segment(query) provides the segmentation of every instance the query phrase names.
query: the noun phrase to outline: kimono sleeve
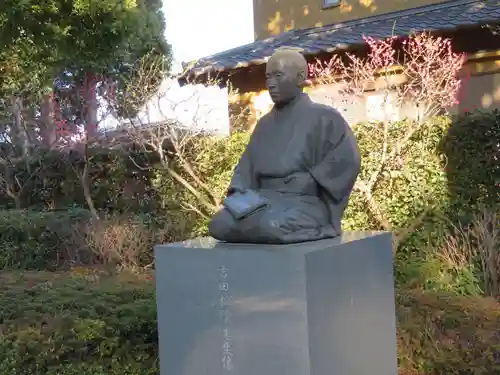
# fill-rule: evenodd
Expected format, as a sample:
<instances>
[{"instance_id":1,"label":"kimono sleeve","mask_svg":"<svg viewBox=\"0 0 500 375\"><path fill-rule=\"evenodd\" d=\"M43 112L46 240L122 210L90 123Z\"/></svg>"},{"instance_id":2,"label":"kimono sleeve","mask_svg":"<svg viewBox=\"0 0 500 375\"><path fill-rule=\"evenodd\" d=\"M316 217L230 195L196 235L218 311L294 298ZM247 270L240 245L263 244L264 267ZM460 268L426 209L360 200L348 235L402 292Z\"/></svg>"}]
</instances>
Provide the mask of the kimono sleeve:
<instances>
[{"instance_id":1,"label":"kimono sleeve","mask_svg":"<svg viewBox=\"0 0 500 375\"><path fill-rule=\"evenodd\" d=\"M310 171L313 177L327 194L328 197L338 204L350 195L360 171L361 164L360 153L355 137L351 129L343 117L337 111L333 110L321 114L317 130L314 135L317 143L321 145L317 150L316 160Z\"/></svg>"},{"instance_id":2,"label":"kimono sleeve","mask_svg":"<svg viewBox=\"0 0 500 375\"><path fill-rule=\"evenodd\" d=\"M234 170L232 179L229 186L227 195L231 195L234 191L250 189L254 186L254 181L252 163L248 146L243 153L239 161Z\"/></svg>"},{"instance_id":3,"label":"kimono sleeve","mask_svg":"<svg viewBox=\"0 0 500 375\"><path fill-rule=\"evenodd\" d=\"M233 175L226 195L231 195L234 191L252 189L258 188L257 175L255 169L255 164L253 160L253 155L256 142L259 135L259 126L257 125L249 140L241 157L233 171Z\"/></svg>"}]
</instances>

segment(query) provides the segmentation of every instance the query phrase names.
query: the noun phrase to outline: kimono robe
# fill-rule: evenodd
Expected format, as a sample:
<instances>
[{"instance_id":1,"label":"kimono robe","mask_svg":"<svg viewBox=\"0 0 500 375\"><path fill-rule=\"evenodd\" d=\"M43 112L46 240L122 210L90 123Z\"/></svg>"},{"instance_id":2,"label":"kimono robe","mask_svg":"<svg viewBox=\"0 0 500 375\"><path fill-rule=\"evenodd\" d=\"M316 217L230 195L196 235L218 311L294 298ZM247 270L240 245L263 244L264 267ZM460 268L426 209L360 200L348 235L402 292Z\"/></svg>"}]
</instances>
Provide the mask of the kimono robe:
<instances>
[{"instance_id":1,"label":"kimono robe","mask_svg":"<svg viewBox=\"0 0 500 375\"><path fill-rule=\"evenodd\" d=\"M209 223L209 232L215 238L222 241L233 242L282 244L309 241L334 237L341 234L341 220L360 169L360 153L353 132L338 111L331 107L312 102L307 94L301 94L283 108L273 108L270 112L260 119L238 164L235 169L228 191L252 189L271 203L266 209L257 211L242 219L236 220L225 208L218 212Z\"/></svg>"}]
</instances>

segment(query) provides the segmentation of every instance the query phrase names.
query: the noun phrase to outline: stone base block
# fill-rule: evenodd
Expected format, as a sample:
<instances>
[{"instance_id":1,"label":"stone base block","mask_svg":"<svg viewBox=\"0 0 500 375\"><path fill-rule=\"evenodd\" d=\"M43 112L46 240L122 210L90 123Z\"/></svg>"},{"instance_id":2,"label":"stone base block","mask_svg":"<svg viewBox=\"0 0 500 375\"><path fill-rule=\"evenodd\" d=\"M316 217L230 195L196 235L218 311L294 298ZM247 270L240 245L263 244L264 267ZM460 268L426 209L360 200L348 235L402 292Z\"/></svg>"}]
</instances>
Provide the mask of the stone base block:
<instances>
[{"instance_id":1,"label":"stone base block","mask_svg":"<svg viewBox=\"0 0 500 375\"><path fill-rule=\"evenodd\" d=\"M205 238L155 247L158 321L161 375L221 375L227 372L239 375L397 375L396 333L391 233L348 232L339 238L289 245L228 244Z\"/></svg>"}]
</instances>

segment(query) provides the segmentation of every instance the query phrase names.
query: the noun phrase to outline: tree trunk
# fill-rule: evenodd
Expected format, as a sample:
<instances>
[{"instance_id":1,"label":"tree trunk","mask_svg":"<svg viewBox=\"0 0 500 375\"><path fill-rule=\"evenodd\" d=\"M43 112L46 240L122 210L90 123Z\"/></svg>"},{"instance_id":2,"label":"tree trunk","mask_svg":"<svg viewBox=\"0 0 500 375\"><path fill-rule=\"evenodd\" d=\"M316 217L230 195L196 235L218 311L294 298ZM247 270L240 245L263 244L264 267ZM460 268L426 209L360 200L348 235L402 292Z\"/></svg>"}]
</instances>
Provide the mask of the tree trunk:
<instances>
[{"instance_id":1,"label":"tree trunk","mask_svg":"<svg viewBox=\"0 0 500 375\"><path fill-rule=\"evenodd\" d=\"M93 73L85 73L85 76L83 89L85 93L85 99L84 103L85 107L83 111L85 115L85 128L86 134L88 138L93 138L97 135L98 119L98 109L97 92L96 88L98 79L97 75Z\"/></svg>"},{"instance_id":2,"label":"tree trunk","mask_svg":"<svg viewBox=\"0 0 500 375\"><path fill-rule=\"evenodd\" d=\"M16 209L20 210L22 208L22 204L21 199L18 195L15 195L11 198L13 198L15 206Z\"/></svg>"},{"instance_id":3,"label":"tree trunk","mask_svg":"<svg viewBox=\"0 0 500 375\"><path fill-rule=\"evenodd\" d=\"M11 132L12 142L18 148L22 150L22 154L26 159L29 155L29 142L25 128L24 124L23 113L23 102L22 98L16 96L12 98L12 117L13 119Z\"/></svg>"},{"instance_id":4,"label":"tree trunk","mask_svg":"<svg viewBox=\"0 0 500 375\"><path fill-rule=\"evenodd\" d=\"M42 144L47 147L51 147L56 141L56 137L55 110L53 93L51 92L44 95L43 100L41 107L41 132Z\"/></svg>"},{"instance_id":5,"label":"tree trunk","mask_svg":"<svg viewBox=\"0 0 500 375\"><path fill-rule=\"evenodd\" d=\"M95 207L92 197L90 187L90 185L88 181L88 165L86 165L83 172L81 176L79 176L83 191L86 202L91 213L97 221L100 219L99 215Z\"/></svg>"}]
</instances>

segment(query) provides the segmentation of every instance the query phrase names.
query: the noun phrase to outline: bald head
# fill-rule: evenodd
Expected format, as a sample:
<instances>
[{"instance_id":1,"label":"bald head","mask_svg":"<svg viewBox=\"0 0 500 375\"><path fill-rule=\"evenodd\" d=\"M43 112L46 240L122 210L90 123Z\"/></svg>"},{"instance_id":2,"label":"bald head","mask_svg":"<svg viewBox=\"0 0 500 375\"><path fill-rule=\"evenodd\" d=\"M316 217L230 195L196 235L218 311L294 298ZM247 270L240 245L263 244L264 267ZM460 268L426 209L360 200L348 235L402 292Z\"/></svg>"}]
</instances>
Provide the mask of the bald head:
<instances>
[{"instance_id":1,"label":"bald head","mask_svg":"<svg viewBox=\"0 0 500 375\"><path fill-rule=\"evenodd\" d=\"M279 106L284 105L292 100L302 92L302 88L307 77L307 62L301 53L295 49L278 49L269 59L266 66L266 77L267 87L274 103Z\"/></svg>"},{"instance_id":2,"label":"bald head","mask_svg":"<svg viewBox=\"0 0 500 375\"><path fill-rule=\"evenodd\" d=\"M275 66L280 64L286 68L291 70L298 74L300 73L304 75L304 80L307 72L307 64L306 60L302 54L295 50L289 49L279 49L269 58L267 65Z\"/></svg>"}]
</instances>

